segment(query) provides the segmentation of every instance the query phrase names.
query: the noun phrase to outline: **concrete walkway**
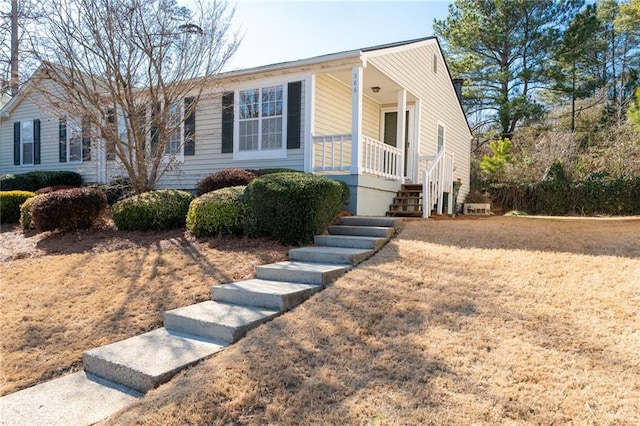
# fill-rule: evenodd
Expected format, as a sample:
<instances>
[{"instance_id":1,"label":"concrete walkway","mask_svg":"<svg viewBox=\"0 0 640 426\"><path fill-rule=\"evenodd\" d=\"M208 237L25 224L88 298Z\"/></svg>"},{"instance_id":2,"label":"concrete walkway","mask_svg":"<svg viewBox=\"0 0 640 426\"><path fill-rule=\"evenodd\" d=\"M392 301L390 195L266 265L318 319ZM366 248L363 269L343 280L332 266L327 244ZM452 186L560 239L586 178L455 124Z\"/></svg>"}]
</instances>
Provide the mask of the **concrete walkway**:
<instances>
[{"instance_id":1,"label":"concrete walkway","mask_svg":"<svg viewBox=\"0 0 640 426\"><path fill-rule=\"evenodd\" d=\"M389 217L343 217L341 225L329 227L329 235L315 236L316 246L292 249L289 253L290 261L256 267L255 279L215 286L211 288L211 300L165 312L163 316L164 327L138 336L86 351L83 355L84 371L68 375L0 398L0 425L89 425L104 419L140 398L148 391L168 381L180 371L216 353L245 336L248 331L298 305L380 249L393 235L403 220Z\"/></svg>"}]
</instances>

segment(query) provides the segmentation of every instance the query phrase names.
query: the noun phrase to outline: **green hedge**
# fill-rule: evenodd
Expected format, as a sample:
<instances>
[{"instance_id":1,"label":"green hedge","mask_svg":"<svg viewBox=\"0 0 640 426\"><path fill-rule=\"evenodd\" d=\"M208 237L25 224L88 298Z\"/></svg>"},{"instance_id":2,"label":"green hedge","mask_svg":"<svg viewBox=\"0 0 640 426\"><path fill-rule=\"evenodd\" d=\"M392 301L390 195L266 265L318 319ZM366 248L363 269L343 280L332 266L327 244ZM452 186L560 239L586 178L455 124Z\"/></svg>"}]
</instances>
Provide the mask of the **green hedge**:
<instances>
[{"instance_id":1,"label":"green hedge","mask_svg":"<svg viewBox=\"0 0 640 426\"><path fill-rule=\"evenodd\" d=\"M39 195L31 205L30 210L32 224L39 231L47 231L60 230L64 231L90 228L103 214L107 206L106 198L103 192L97 188L85 187L57 191Z\"/></svg>"},{"instance_id":2,"label":"green hedge","mask_svg":"<svg viewBox=\"0 0 640 426\"><path fill-rule=\"evenodd\" d=\"M604 177L594 177L571 183L567 182L560 185L553 182L544 181L536 184L500 184L491 186L489 190L492 200L501 203L503 210L514 210L525 211L531 214L562 215L571 214L591 215L595 214L618 215L640 215L640 177L615 179Z\"/></svg>"},{"instance_id":3,"label":"green hedge","mask_svg":"<svg viewBox=\"0 0 640 426\"><path fill-rule=\"evenodd\" d=\"M31 210L33 203L45 194L36 194L35 196L28 199L20 206L20 217L19 222L23 230L27 230L35 228L35 227L32 221Z\"/></svg>"},{"instance_id":4,"label":"green hedge","mask_svg":"<svg viewBox=\"0 0 640 426\"><path fill-rule=\"evenodd\" d=\"M198 196L223 188L248 185L253 179L259 175L259 171L239 168L231 168L229 169L224 169L209 175L204 178L197 183L196 188Z\"/></svg>"},{"instance_id":5,"label":"green hedge","mask_svg":"<svg viewBox=\"0 0 640 426\"><path fill-rule=\"evenodd\" d=\"M22 190L34 192L42 188L54 186L62 186L79 187L82 183L81 175L77 173L68 171L34 171L29 173L2 175L0 177L0 189L4 191L13 190Z\"/></svg>"},{"instance_id":6,"label":"green hedge","mask_svg":"<svg viewBox=\"0 0 640 426\"><path fill-rule=\"evenodd\" d=\"M249 234L253 236L272 236L284 244L309 243L313 241L313 236L322 233L339 212L343 195L342 186L336 181L320 176L301 173L274 173L257 178L250 183L245 190L244 197L247 208L247 223Z\"/></svg>"},{"instance_id":7,"label":"green hedge","mask_svg":"<svg viewBox=\"0 0 640 426\"><path fill-rule=\"evenodd\" d=\"M191 231L198 237L221 235L238 235L243 233L246 227L245 212L245 206L243 200L244 186L233 186L235 187L224 188L209 192L193 200L190 205L186 222L187 228Z\"/></svg>"},{"instance_id":8,"label":"green hedge","mask_svg":"<svg viewBox=\"0 0 640 426\"><path fill-rule=\"evenodd\" d=\"M186 218L193 196L187 192L176 190L155 190L121 200L112 206L112 217L117 228L121 230L139 230L143 231L173 229L185 226Z\"/></svg>"},{"instance_id":9,"label":"green hedge","mask_svg":"<svg viewBox=\"0 0 640 426\"><path fill-rule=\"evenodd\" d=\"M20 206L28 199L35 196L35 193L29 191L15 190L10 191L4 191L0 192L0 223L15 223L19 221L20 217Z\"/></svg>"}]
</instances>

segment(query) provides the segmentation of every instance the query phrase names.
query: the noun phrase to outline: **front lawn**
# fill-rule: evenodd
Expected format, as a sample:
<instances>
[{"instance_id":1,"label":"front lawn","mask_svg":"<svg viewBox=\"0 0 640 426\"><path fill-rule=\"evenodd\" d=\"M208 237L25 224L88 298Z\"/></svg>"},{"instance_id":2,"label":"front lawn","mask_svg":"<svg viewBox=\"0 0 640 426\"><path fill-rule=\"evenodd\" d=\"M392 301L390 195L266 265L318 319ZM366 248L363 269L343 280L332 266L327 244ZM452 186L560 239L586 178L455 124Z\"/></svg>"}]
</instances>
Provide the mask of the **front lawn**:
<instances>
[{"instance_id":1,"label":"front lawn","mask_svg":"<svg viewBox=\"0 0 640 426\"><path fill-rule=\"evenodd\" d=\"M283 261L287 253L286 247L266 239L194 239L182 230L159 232L124 232L111 229L63 233L24 234L18 228L3 224L0 236L0 303L2 307L0 333L0 395L10 393L79 369L83 351L130 337L161 326L163 311L207 300L210 286L252 277L254 265Z\"/></svg>"},{"instance_id":2,"label":"front lawn","mask_svg":"<svg viewBox=\"0 0 640 426\"><path fill-rule=\"evenodd\" d=\"M453 425L464 424L563 424L640 425L640 310L640 220L491 218L478 220L411 222L381 252L296 309L259 328L225 351L176 377L106 423L158 425L289 424Z\"/></svg>"}]
</instances>

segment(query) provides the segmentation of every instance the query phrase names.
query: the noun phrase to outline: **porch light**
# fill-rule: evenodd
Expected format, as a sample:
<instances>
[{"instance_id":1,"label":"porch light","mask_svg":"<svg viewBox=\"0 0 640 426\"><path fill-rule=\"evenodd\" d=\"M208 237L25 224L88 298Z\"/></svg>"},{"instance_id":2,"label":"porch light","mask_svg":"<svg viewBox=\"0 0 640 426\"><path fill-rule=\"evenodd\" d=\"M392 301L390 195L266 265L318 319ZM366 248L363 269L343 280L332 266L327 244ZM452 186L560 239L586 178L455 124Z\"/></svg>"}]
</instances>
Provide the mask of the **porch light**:
<instances>
[{"instance_id":1,"label":"porch light","mask_svg":"<svg viewBox=\"0 0 640 426\"><path fill-rule=\"evenodd\" d=\"M371 88L372 92L375 93L379 93L381 89L380 87L376 86L372 87Z\"/></svg>"}]
</instances>

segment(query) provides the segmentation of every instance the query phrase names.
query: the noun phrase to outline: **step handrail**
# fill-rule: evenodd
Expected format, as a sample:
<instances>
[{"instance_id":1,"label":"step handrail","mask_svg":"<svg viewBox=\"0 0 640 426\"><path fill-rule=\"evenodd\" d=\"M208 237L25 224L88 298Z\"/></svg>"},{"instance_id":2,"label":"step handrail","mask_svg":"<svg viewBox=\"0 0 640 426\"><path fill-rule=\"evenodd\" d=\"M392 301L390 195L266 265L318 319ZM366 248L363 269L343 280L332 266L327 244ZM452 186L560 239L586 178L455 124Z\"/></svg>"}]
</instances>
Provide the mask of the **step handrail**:
<instances>
[{"instance_id":1,"label":"step handrail","mask_svg":"<svg viewBox=\"0 0 640 426\"><path fill-rule=\"evenodd\" d=\"M442 214L443 209L444 193L449 193L447 207L447 214L453 214L453 176L454 154L442 149L436 156L430 158L426 158L430 163L424 173L423 186L423 218L430 217L433 205L437 203L437 213Z\"/></svg>"}]
</instances>

